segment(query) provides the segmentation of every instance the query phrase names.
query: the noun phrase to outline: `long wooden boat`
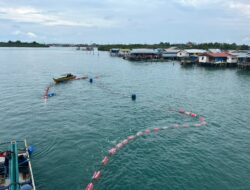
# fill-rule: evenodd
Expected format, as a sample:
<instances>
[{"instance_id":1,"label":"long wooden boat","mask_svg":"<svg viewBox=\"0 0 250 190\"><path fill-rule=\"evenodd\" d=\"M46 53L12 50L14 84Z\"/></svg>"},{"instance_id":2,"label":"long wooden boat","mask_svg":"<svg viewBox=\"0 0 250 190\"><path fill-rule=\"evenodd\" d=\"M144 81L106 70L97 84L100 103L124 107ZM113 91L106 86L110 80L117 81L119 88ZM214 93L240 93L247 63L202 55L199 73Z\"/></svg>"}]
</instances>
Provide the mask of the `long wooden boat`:
<instances>
[{"instance_id":1,"label":"long wooden boat","mask_svg":"<svg viewBox=\"0 0 250 190\"><path fill-rule=\"evenodd\" d=\"M56 83L60 83L65 82L70 80L74 80L76 77L77 76L70 74L72 73L67 73L69 74L65 74L57 78L53 78L54 82Z\"/></svg>"},{"instance_id":2,"label":"long wooden boat","mask_svg":"<svg viewBox=\"0 0 250 190\"><path fill-rule=\"evenodd\" d=\"M32 147L28 147L26 140L22 141L13 141L5 143L1 143L0 146L0 150L5 149L4 151L0 152L0 190L36 190L33 174L30 158L30 154L33 152Z\"/></svg>"}]
</instances>

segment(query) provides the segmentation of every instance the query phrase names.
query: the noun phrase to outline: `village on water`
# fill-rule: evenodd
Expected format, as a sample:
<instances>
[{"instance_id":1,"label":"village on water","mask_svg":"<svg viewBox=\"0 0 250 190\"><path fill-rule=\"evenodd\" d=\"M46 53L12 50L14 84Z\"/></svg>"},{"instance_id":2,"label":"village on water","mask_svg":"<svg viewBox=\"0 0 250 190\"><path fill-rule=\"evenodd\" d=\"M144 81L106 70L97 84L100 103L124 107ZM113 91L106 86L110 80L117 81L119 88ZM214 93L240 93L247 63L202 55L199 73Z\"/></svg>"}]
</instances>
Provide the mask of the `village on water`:
<instances>
[{"instance_id":1,"label":"village on water","mask_svg":"<svg viewBox=\"0 0 250 190\"><path fill-rule=\"evenodd\" d=\"M250 69L250 50L229 50L225 51L218 49L210 49L206 50L200 49L181 49L177 47L171 47L166 49L135 49L129 50L131 49L125 49L113 48L109 50L110 56L116 57L120 57L127 60L134 61L146 61L150 62L173 61L179 61L183 65L191 65L196 64L202 66L226 67L237 67L241 69Z\"/></svg>"}]
</instances>

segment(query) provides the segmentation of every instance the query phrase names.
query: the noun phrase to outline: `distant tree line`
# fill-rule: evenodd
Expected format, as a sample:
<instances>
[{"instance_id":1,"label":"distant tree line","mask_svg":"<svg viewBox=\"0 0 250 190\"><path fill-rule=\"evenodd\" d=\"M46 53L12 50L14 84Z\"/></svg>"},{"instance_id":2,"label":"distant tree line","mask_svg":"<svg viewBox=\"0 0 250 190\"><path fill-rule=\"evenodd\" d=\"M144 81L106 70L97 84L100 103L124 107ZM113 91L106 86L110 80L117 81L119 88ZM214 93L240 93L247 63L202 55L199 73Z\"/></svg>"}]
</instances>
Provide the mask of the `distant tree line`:
<instances>
[{"instance_id":1,"label":"distant tree line","mask_svg":"<svg viewBox=\"0 0 250 190\"><path fill-rule=\"evenodd\" d=\"M204 50L212 49L231 50L249 50L250 48L248 45L238 45L235 43L230 44L228 43L217 43L219 42L211 43L200 43L200 44L189 42L185 44L171 44L167 42L166 43L162 42L161 43L155 44L113 44L97 45L99 50L104 51L108 51L113 48L126 49L145 48L155 49L160 48L165 49L173 46L177 47L181 49L206 49Z\"/></svg>"},{"instance_id":2,"label":"distant tree line","mask_svg":"<svg viewBox=\"0 0 250 190\"><path fill-rule=\"evenodd\" d=\"M34 41L35 42L22 42L18 40L19 41L12 41L4 42L0 42L0 47L49 47L49 46L45 44L41 44Z\"/></svg>"}]
</instances>

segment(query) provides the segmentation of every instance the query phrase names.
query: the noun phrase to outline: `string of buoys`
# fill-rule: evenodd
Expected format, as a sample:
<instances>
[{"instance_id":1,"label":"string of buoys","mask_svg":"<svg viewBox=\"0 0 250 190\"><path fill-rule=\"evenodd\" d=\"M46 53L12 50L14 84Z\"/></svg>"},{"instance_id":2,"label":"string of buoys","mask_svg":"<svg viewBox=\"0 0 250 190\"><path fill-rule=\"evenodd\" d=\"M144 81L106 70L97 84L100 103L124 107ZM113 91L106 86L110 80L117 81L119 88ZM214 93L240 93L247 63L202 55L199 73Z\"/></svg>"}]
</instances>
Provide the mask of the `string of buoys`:
<instances>
[{"instance_id":1,"label":"string of buoys","mask_svg":"<svg viewBox=\"0 0 250 190\"><path fill-rule=\"evenodd\" d=\"M116 92L110 88L107 87L107 86L100 82L96 83L95 84L95 85L104 90L109 92L110 93L117 95L119 95L125 98L129 98L130 97L132 101L136 101L137 97L137 95L135 94L133 94L130 96L126 94L120 92ZM56 96L56 93L54 92L49 93L51 92L49 92L55 84L51 84L47 86L45 90L43 98L44 98L46 102L48 99L49 98ZM101 76L97 76L93 78L86 76L82 76L84 77L77 77L74 79L73 79L69 81L78 80L83 80L90 79L88 80L90 84L93 84L94 83L94 79L97 79Z\"/></svg>"},{"instance_id":2,"label":"string of buoys","mask_svg":"<svg viewBox=\"0 0 250 190\"><path fill-rule=\"evenodd\" d=\"M46 101L49 97L52 97L56 95L56 93L52 92L53 93L49 93L49 91L52 87L54 85L50 85L46 87L45 92L43 97Z\"/></svg>"},{"instance_id":3,"label":"string of buoys","mask_svg":"<svg viewBox=\"0 0 250 190\"><path fill-rule=\"evenodd\" d=\"M48 99L49 98L56 96L56 93L54 92L48 92L53 88L51 87L55 86L55 84L49 84L45 89L45 90L43 98L46 102ZM85 80L89 78L88 76L84 76L82 77L77 77L74 79L73 79L69 81L78 80Z\"/></svg>"},{"instance_id":4,"label":"string of buoys","mask_svg":"<svg viewBox=\"0 0 250 190\"><path fill-rule=\"evenodd\" d=\"M94 190L95 184L95 183L99 181L103 175L103 169L110 163L111 159L112 158L116 155L118 151L122 150L124 147L133 142L140 137L149 135L152 133L158 134L160 132L169 129L184 128L195 127L199 127L207 125L206 119L203 117L198 117L198 114L194 115L194 113L190 112L183 112L183 109L180 109L178 112L182 114L184 113L185 114L192 117L198 118L199 123L191 124L175 124L170 126L160 127L156 127L151 129L147 129L143 131L140 131L133 135L131 135L126 138L122 140L112 148L107 151L107 154L98 165L99 165L99 168L95 171L94 172L91 180L88 184L85 190Z\"/></svg>"}]
</instances>

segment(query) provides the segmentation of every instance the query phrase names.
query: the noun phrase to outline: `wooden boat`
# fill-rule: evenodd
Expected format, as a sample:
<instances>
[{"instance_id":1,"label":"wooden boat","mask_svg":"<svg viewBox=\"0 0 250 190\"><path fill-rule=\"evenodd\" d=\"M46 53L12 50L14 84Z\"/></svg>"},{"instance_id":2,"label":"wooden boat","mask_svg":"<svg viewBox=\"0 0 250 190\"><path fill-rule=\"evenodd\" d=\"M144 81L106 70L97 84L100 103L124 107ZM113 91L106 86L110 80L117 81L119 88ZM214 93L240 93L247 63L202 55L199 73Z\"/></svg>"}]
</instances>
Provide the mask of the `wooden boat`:
<instances>
[{"instance_id":1,"label":"wooden boat","mask_svg":"<svg viewBox=\"0 0 250 190\"><path fill-rule=\"evenodd\" d=\"M65 82L70 80L74 80L76 77L77 76L70 74L72 73L67 73L69 74L65 74L57 78L53 78L54 82L57 83Z\"/></svg>"},{"instance_id":2,"label":"wooden boat","mask_svg":"<svg viewBox=\"0 0 250 190\"><path fill-rule=\"evenodd\" d=\"M34 151L32 147L28 147L26 140L22 141L13 141L5 143L1 143L0 145L0 149L5 149L5 151L1 152L0 153L0 190L36 190L33 174L30 158L30 154Z\"/></svg>"}]
</instances>

